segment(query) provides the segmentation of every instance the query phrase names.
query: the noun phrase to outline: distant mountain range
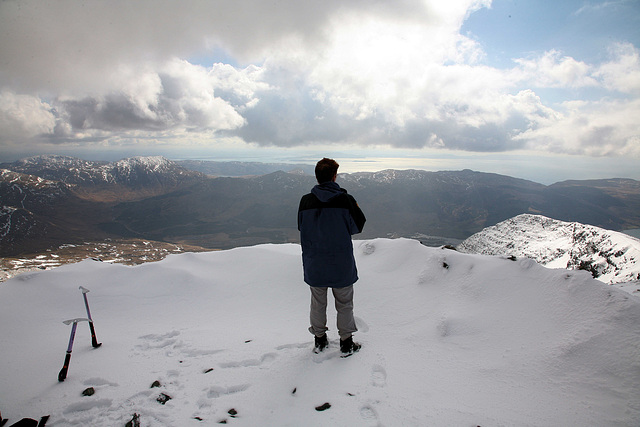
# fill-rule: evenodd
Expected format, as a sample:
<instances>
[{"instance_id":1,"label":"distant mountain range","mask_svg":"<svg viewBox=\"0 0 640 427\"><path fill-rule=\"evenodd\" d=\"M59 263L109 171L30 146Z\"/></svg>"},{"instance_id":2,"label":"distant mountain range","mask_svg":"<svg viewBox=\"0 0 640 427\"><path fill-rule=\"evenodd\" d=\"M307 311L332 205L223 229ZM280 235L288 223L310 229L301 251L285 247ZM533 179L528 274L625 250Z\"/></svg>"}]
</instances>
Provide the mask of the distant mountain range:
<instances>
[{"instance_id":1,"label":"distant mountain range","mask_svg":"<svg viewBox=\"0 0 640 427\"><path fill-rule=\"evenodd\" d=\"M110 163L88 161L64 156L39 156L0 165L0 257L41 251L52 246L113 238L138 238L221 249L270 242L296 242L298 238L296 218L299 199L315 185L315 178L295 164L289 172L279 171L242 177L212 177L223 170L221 164L207 166L204 162L174 162L161 157L137 157ZM392 237L414 237L429 245L456 244L482 229L523 213L538 214L564 221L574 221L613 230L640 228L640 181L625 179L561 182L549 186L511 177L468 170L436 172L412 170L389 170L375 173L340 174L338 182L355 196L367 217L366 230L357 238ZM257 165L228 164L242 175L253 175Z\"/></svg>"},{"instance_id":2,"label":"distant mountain range","mask_svg":"<svg viewBox=\"0 0 640 427\"><path fill-rule=\"evenodd\" d=\"M575 222L564 222L538 215L522 214L487 228L473 235L460 244L457 248L460 252L505 256L528 257L547 267L589 271L596 278L610 284L615 284L640 281L640 240L625 234Z\"/></svg>"},{"instance_id":3,"label":"distant mountain range","mask_svg":"<svg viewBox=\"0 0 640 427\"><path fill-rule=\"evenodd\" d=\"M174 161L178 165L190 170L197 171L213 177L241 177L263 175L279 171L301 174L314 175L315 165L301 164L273 163L226 161L188 160Z\"/></svg>"},{"instance_id":4,"label":"distant mountain range","mask_svg":"<svg viewBox=\"0 0 640 427\"><path fill-rule=\"evenodd\" d=\"M97 201L117 201L141 199L147 197L164 194L175 189L198 182L206 178L204 174L181 167L174 162L160 156L150 157L138 157L130 158L111 163L107 162L87 161L72 157L53 155L43 155L24 159L8 164L0 164L1 168L66 184L76 193L84 198Z\"/></svg>"}]
</instances>

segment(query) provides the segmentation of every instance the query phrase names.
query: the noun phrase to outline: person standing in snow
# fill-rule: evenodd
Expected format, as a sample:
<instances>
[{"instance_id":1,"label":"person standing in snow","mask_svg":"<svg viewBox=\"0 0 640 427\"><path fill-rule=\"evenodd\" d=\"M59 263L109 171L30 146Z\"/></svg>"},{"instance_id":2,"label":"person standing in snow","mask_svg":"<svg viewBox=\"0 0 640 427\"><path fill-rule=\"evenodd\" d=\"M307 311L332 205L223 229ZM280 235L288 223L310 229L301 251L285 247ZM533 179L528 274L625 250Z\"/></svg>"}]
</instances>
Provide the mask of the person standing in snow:
<instances>
[{"instance_id":1,"label":"person standing in snow","mask_svg":"<svg viewBox=\"0 0 640 427\"><path fill-rule=\"evenodd\" d=\"M334 159L322 158L315 167L315 173L318 184L310 192L301 198L298 213L298 228L301 240L304 280L311 288L310 324L309 330L315 337L315 352L319 352L328 346L326 313L328 288L332 288L337 314L337 325L340 338L340 350L347 356L359 350L361 346L353 341L352 334L357 331L353 313L353 285L358 279L351 235L362 232L366 219L354 198L336 183L338 164Z\"/></svg>"}]
</instances>

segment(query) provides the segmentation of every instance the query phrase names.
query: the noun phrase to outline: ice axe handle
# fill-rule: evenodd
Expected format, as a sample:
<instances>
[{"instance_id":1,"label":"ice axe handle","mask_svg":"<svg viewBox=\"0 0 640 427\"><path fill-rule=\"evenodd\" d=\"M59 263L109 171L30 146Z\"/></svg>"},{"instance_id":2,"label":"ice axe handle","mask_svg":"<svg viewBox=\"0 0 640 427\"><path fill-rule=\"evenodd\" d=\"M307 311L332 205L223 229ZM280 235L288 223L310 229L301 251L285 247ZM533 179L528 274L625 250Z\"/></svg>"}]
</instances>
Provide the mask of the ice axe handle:
<instances>
[{"instance_id":1,"label":"ice axe handle","mask_svg":"<svg viewBox=\"0 0 640 427\"><path fill-rule=\"evenodd\" d=\"M69 365L71 357L71 352L67 352L65 358L63 367L60 371L58 377L58 382L62 382L66 379Z\"/></svg>"},{"instance_id":2,"label":"ice axe handle","mask_svg":"<svg viewBox=\"0 0 640 427\"><path fill-rule=\"evenodd\" d=\"M63 367L59 373L58 377L58 381L61 382L65 380L67 375L68 369L70 362L73 345L77 324L79 319L74 319L70 322L72 322L72 328L71 332L68 346L64 362ZM69 321L65 321L65 323Z\"/></svg>"}]
</instances>

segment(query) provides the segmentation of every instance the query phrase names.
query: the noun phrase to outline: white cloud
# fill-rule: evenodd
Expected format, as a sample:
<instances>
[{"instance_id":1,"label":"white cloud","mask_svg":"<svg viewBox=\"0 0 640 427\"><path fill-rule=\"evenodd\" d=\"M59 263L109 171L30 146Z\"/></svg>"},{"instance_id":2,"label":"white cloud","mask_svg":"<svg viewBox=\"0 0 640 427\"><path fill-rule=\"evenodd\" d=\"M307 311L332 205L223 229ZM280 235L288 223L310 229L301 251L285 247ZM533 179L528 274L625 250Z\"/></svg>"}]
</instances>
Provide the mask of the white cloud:
<instances>
[{"instance_id":1,"label":"white cloud","mask_svg":"<svg viewBox=\"0 0 640 427\"><path fill-rule=\"evenodd\" d=\"M38 98L30 95L17 94L8 90L3 90L0 94L0 133L3 137L0 140L0 145L5 145L11 143L23 142L27 139L42 134L48 134L53 132L56 124L56 120L52 111L52 107Z\"/></svg>"},{"instance_id":2,"label":"white cloud","mask_svg":"<svg viewBox=\"0 0 640 427\"><path fill-rule=\"evenodd\" d=\"M141 116L148 118L152 120L157 119L157 109L161 94L165 92L162 79L156 70L147 65L146 66L134 69L130 67L121 66L110 78L109 87L114 88L106 92L113 94L117 92L121 94L126 100L134 106Z\"/></svg>"},{"instance_id":3,"label":"white cloud","mask_svg":"<svg viewBox=\"0 0 640 427\"><path fill-rule=\"evenodd\" d=\"M519 66L513 73L521 80L529 82L537 87L552 88L578 88L591 86L595 86L599 83L591 76L591 67L587 64L570 57L564 56L556 50L552 50L535 59L514 59Z\"/></svg>"},{"instance_id":4,"label":"white cloud","mask_svg":"<svg viewBox=\"0 0 640 427\"><path fill-rule=\"evenodd\" d=\"M228 64L216 63L211 68L208 73L209 78L217 93L222 93L225 99L235 106L240 111L255 106L259 100L256 94L261 91L267 91L273 89L264 79L264 68L253 65L250 65L243 69L238 69Z\"/></svg>"},{"instance_id":5,"label":"white cloud","mask_svg":"<svg viewBox=\"0 0 640 427\"><path fill-rule=\"evenodd\" d=\"M585 101L575 101L563 103L564 112L540 121L537 128L525 132L515 138L525 141L531 149L553 152L594 156L627 156L640 157L640 126L637 119L640 115L640 99L589 102Z\"/></svg>"},{"instance_id":6,"label":"white cloud","mask_svg":"<svg viewBox=\"0 0 640 427\"><path fill-rule=\"evenodd\" d=\"M547 116L541 115L538 120L533 121L534 126L516 136L514 139L527 142L528 147L541 151L593 156L627 156L640 157L640 124L637 119L640 115L640 99L632 96L640 91L640 56L637 49L630 43L613 44L610 52L612 59L608 62L597 65L589 65L561 55L558 51L551 51L534 60L517 60L519 67L513 70L514 80L530 81L535 85L542 87L573 89L583 87L591 87L609 91L602 99L588 101L580 99L562 102L557 111ZM631 95L626 97L620 97L620 93Z\"/></svg>"},{"instance_id":7,"label":"white cloud","mask_svg":"<svg viewBox=\"0 0 640 427\"><path fill-rule=\"evenodd\" d=\"M615 1L605 1L601 3L597 4L586 4L576 11L575 10L574 15L579 15L585 13L599 13L605 9L619 5L621 5L629 2L629 0L619 0Z\"/></svg>"},{"instance_id":8,"label":"white cloud","mask_svg":"<svg viewBox=\"0 0 640 427\"><path fill-rule=\"evenodd\" d=\"M170 62L161 74L163 90L161 94L161 99L158 106L164 114L168 114L171 120L186 127L219 130L236 128L244 124L244 119L230 104L215 94L215 86L210 73L203 67L192 65L185 61L174 60Z\"/></svg>"},{"instance_id":9,"label":"white cloud","mask_svg":"<svg viewBox=\"0 0 640 427\"><path fill-rule=\"evenodd\" d=\"M606 63L590 65L567 56L563 56L561 52L554 50L549 51L536 58L526 58L514 59L518 66L512 71L512 78L516 81L528 83L536 87L572 89L590 87L600 87L605 89L622 93L640 93L640 55L639 50L629 43L614 43L611 47L609 53L612 59Z\"/></svg>"},{"instance_id":10,"label":"white cloud","mask_svg":"<svg viewBox=\"0 0 640 427\"><path fill-rule=\"evenodd\" d=\"M104 131L121 131L136 130L159 131L187 129L209 131L234 129L244 124L244 119L230 104L215 94L215 81L206 69L181 60L168 61L158 72L148 69L138 71L123 66L116 74L111 76L112 86L120 88L101 95L96 95L79 98L71 97L59 98L57 104L74 131L81 132L94 129Z\"/></svg>"},{"instance_id":11,"label":"white cloud","mask_svg":"<svg viewBox=\"0 0 640 427\"><path fill-rule=\"evenodd\" d=\"M610 90L626 93L631 93L640 94L640 54L639 50L629 43L619 43L612 46L611 53L614 58L612 61L600 65L594 75L602 80L604 87Z\"/></svg>"}]
</instances>

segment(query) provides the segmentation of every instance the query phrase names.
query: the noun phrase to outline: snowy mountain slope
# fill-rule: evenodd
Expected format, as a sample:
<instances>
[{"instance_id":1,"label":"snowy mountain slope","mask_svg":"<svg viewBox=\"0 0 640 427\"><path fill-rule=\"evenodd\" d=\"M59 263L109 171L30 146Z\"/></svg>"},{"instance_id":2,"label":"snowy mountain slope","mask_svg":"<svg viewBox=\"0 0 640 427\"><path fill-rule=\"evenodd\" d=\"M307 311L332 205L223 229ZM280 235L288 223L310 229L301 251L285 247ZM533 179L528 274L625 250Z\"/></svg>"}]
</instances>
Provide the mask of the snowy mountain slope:
<instances>
[{"instance_id":1,"label":"snowy mountain slope","mask_svg":"<svg viewBox=\"0 0 640 427\"><path fill-rule=\"evenodd\" d=\"M44 179L40 177L11 171L6 169L0 169L0 187L2 187L2 204L13 204L26 209L25 202L31 204L37 201L41 203L60 197L64 197L69 191L69 186L61 182Z\"/></svg>"},{"instance_id":2,"label":"snowy mountain slope","mask_svg":"<svg viewBox=\"0 0 640 427\"><path fill-rule=\"evenodd\" d=\"M47 180L33 176L14 172L4 169L0 169L0 241L5 245L11 245L17 236L28 236L36 229L44 227L38 225L38 220L34 218L33 211L40 211L44 210L57 200L65 198L69 193L67 186L62 183Z\"/></svg>"},{"instance_id":3,"label":"snowy mountain slope","mask_svg":"<svg viewBox=\"0 0 640 427\"><path fill-rule=\"evenodd\" d=\"M327 352L314 356L308 326L309 291L302 281L300 246L292 244L266 245L208 253L172 255L162 261L131 267L88 260L49 271L25 274L0 285L0 329L3 342L0 363L0 411L11 423L20 418L52 415L46 426L122 426L137 413L142 426L209 426L223 421L233 425L324 426L475 426L479 425L558 426L576 425L633 426L640 424L640 298L593 280L588 273L545 269L526 257L515 261L421 246L418 241L378 239L353 243L360 273L355 301L361 351L348 359L338 357L334 310L329 309L331 347ZM93 350L86 323L80 324L66 382L57 382L71 328L61 320L86 316L79 285L92 289L88 296L101 347ZM96 390L93 396L81 395L88 386ZM163 394L172 398L162 405L157 399ZM332 405L325 412L314 409L325 403Z\"/></svg>"},{"instance_id":4,"label":"snowy mountain slope","mask_svg":"<svg viewBox=\"0 0 640 427\"><path fill-rule=\"evenodd\" d=\"M33 241L48 241L47 235L55 232L55 227L51 225L48 217L56 208L68 202L71 192L68 185L34 176L15 172L0 168L0 257L18 251L25 246L24 242Z\"/></svg>"},{"instance_id":5,"label":"snowy mountain slope","mask_svg":"<svg viewBox=\"0 0 640 427\"><path fill-rule=\"evenodd\" d=\"M606 283L616 284L640 280L640 240L625 234L575 222L564 222L538 215L523 214L497 224L471 236L458 246L458 250L467 253L475 253L489 255L509 255L529 257L550 268L582 269L591 272L594 277Z\"/></svg>"}]
</instances>

